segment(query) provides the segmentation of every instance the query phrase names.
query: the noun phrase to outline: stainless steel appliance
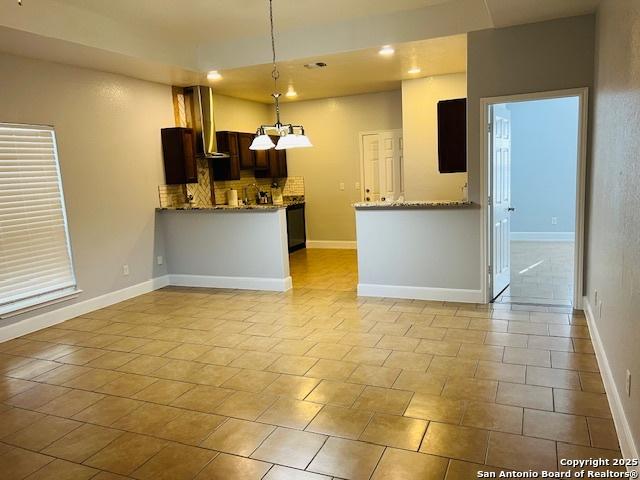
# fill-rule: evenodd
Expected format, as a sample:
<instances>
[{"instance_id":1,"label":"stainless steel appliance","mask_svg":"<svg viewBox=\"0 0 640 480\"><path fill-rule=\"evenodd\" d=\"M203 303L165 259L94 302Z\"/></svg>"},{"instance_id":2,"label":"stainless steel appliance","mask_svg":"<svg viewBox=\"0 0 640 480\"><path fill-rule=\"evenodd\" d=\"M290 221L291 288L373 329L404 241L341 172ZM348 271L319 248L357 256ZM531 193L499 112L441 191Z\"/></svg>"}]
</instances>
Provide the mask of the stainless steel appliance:
<instances>
[{"instance_id":1,"label":"stainless steel appliance","mask_svg":"<svg viewBox=\"0 0 640 480\"><path fill-rule=\"evenodd\" d=\"M185 110L188 126L194 130L196 139L196 156L203 158L228 158L227 154L217 152L217 146L213 105L213 92L210 87L202 86L184 87L184 96Z\"/></svg>"}]
</instances>

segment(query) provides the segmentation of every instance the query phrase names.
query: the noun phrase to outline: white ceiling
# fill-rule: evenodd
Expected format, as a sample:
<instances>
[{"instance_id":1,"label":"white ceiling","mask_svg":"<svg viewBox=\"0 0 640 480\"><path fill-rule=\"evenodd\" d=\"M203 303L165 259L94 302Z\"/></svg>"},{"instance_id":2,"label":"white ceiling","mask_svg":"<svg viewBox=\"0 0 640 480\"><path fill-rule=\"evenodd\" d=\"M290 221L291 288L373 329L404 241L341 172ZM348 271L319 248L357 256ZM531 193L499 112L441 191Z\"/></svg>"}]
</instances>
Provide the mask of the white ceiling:
<instances>
[{"instance_id":1,"label":"white ceiling","mask_svg":"<svg viewBox=\"0 0 640 480\"><path fill-rule=\"evenodd\" d=\"M179 85L203 82L206 70L219 69L225 79L214 86L220 92L242 97L260 99L273 88L269 75L270 49L267 0L24 0L21 8L15 0L1 0L0 5L0 51L123 74L147 80ZM465 34L469 31L527 23L594 12L600 0L274 0L274 9L278 57L282 66L284 80L294 82L301 99L395 88L406 75L407 62L418 55L425 65L421 76L458 72L466 62ZM307 60L324 60L330 65L321 76L299 70ZM398 54L385 61L375 53L382 44L393 44Z\"/></svg>"}]
</instances>

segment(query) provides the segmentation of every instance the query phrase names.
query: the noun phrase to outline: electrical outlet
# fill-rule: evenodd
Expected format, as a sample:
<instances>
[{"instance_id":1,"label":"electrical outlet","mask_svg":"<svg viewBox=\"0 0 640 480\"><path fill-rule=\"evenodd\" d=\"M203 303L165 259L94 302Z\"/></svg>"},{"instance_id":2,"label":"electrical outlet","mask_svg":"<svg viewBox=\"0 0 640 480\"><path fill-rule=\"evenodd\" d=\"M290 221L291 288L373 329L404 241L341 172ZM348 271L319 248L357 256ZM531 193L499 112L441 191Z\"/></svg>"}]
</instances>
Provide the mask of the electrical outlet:
<instances>
[{"instance_id":1,"label":"electrical outlet","mask_svg":"<svg viewBox=\"0 0 640 480\"><path fill-rule=\"evenodd\" d=\"M355 190L359 191L360 189L360 182L356 182L355 185Z\"/></svg>"},{"instance_id":2,"label":"electrical outlet","mask_svg":"<svg viewBox=\"0 0 640 480\"><path fill-rule=\"evenodd\" d=\"M627 368L626 373L626 382L625 386L626 392L629 397L631 396L631 373Z\"/></svg>"},{"instance_id":3,"label":"electrical outlet","mask_svg":"<svg viewBox=\"0 0 640 480\"><path fill-rule=\"evenodd\" d=\"M159 256L161 255L157 256L157 263L158 265L162 265L163 263L163 256Z\"/></svg>"},{"instance_id":4,"label":"electrical outlet","mask_svg":"<svg viewBox=\"0 0 640 480\"><path fill-rule=\"evenodd\" d=\"M556 217L551 217L551 224L553 225L557 225L558 221L558 218Z\"/></svg>"},{"instance_id":5,"label":"electrical outlet","mask_svg":"<svg viewBox=\"0 0 640 480\"><path fill-rule=\"evenodd\" d=\"M339 186L340 191L344 191L345 189L345 183L340 181Z\"/></svg>"},{"instance_id":6,"label":"electrical outlet","mask_svg":"<svg viewBox=\"0 0 640 480\"><path fill-rule=\"evenodd\" d=\"M122 268L123 272L123 275L128 276L130 272L129 271L129 267L126 263Z\"/></svg>"}]
</instances>

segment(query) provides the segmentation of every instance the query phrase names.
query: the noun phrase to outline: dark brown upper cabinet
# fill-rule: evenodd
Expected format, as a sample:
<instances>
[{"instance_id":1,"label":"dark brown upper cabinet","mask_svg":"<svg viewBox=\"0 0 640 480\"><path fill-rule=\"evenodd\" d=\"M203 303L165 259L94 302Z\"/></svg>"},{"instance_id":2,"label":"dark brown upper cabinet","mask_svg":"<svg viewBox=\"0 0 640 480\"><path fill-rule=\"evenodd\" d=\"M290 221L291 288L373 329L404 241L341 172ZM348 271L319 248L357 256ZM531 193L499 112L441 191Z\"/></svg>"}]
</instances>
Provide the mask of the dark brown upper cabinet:
<instances>
[{"instance_id":1,"label":"dark brown upper cabinet","mask_svg":"<svg viewBox=\"0 0 640 480\"><path fill-rule=\"evenodd\" d=\"M216 133L217 148L219 152L228 154L228 157L216 158L211 159L214 180L236 180L240 179L240 155L239 136L238 132L221 131Z\"/></svg>"},{"instance_id":2,"label":"dark brown upper cabinet","mask_svg":"<svg viewBox=\"0 0 640 480\"><path fill-rule=\"evenodd\" d=\"M197 162L194 151L195 145L194 133L192 129L179 127L161 129L161 138L162 144L166 184L175 184L198 183Z\"/></svg>"},{"instance_id":3,"label":"dark brown upper cabinet","mask_svg":"<svg viewBox=\"0 0 640 480\"><path fill-rule=\"evenodd\" d=\"M273 148L262 152L264 152L266 161L266 166L263 168L258 168L258 163L256 160L256 167L255 174L256 178L282 178L287 177L287 169L286 150L277 150ZM273 143L276 144L279 138L276 136L271 136Z\"/></svg>"},{"instance_id":4,"label":"dark brown upper cabinet","mask_svg":"<svg viewBox=\"0 0 640 480\"><path fill-rule=\"evenodd\" d=\"M248 133L238 133L238 143L239 153L240 169L253 169L255 166L255 153L249 148L254 138L254 134Z\"/></svg>"},{"instance_id":5,"label":"dark brown upper cabinet","mask_svg":"<svg viewBox=\"0 0 640 480\"><path fill-rule=\"evenodd\" d=\"M257 150L253 153L255 153L255 167L256 171L261 170L269 170L269 150Z\"/></svg>"},{"instance_id":6,"label":"dark brown upper cabinet","mask_svg":"<svg viewBox=\"0 0 640 480\"><path fill-rule=\"evenodd\" d=\"M440 173L454 173L467 171L466 106L466 98L458 99L439 101L437 106L438 122L438 164Z\"/></svg>"}]
</instances>

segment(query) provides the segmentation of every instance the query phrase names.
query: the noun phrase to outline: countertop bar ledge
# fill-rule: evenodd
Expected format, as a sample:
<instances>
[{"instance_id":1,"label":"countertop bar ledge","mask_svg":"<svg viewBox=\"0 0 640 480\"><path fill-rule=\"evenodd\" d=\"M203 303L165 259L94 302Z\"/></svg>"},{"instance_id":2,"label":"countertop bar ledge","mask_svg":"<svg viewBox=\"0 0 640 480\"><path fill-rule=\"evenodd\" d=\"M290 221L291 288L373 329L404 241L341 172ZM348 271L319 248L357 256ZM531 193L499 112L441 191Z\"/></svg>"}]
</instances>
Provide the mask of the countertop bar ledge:
<instances>
[{"instance_id":1,"label":"countertop bar ledge","mask_svg":"<svg viewBox=\"0 0 640 480\"><path fill-rule=\"evenodd\" d=\"M479 207L479 205L473 202L464 200L440 201L405 201L384 201L362 202L358 202L351 205L358 210L381 210L404 209L430 209L453 208L472 208Z\"/></svg>"}]
</instances>

